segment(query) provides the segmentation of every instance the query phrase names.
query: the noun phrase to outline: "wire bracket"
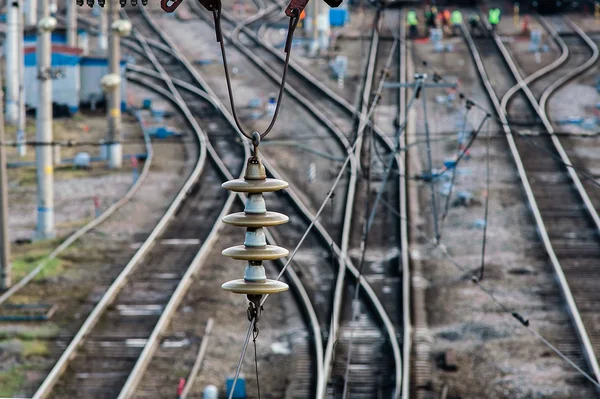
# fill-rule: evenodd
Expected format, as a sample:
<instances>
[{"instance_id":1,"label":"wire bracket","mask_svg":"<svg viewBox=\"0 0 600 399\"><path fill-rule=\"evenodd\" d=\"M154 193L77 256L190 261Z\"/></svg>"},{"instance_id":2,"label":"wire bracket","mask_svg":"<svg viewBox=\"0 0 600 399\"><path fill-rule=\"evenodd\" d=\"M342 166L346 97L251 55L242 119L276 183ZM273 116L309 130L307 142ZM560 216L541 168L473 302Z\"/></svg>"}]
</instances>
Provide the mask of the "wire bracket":
<instances>
[{"instance_id":1,"label":"wire bracket","mask_svg":"<svg viewBox=\"0 0 600 399\"><path fill-rule=\"evenodd\" d=\"M263 310L263 306L260 303L263 295L247 295L249 302L247 313L248 320L252 322L254 319L254 327L255 331L258 330L257 324L260 319L261 314Z\"/></svg>"}]
</instances>

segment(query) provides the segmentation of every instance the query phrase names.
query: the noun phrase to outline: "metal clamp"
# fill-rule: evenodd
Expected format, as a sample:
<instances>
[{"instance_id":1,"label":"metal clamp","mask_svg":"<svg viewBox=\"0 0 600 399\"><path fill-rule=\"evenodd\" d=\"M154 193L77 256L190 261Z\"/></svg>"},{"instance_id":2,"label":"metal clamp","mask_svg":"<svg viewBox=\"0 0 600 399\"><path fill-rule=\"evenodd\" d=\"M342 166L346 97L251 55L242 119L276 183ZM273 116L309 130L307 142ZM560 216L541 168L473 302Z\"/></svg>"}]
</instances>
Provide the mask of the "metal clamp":
<instances>
[{"instance_id":1,"label":"metal clamp","mask_svg":"<svg viewBox=\"0 0 600 399\"><path fill-rule=\"evenodd\" d=\"M165 12L170 13L174 12L177 7L181 4L183 0L161 0L161 7ZM171 3L170 5L167 3Z\"/></svg>"},{"instance_id":2,"label":"metal clamp","mask_svg":"<svg viewBox=\"0 0 600 399\"><path fill-rule=\"evenodd\" d=\"M249 301L249 305L247 311L247 315L249 322L254 320L255 328L260 318L261 313L263 308L260 304L262 295L246 295Z\"/></svg>"},{"instance_id":3,"label":"metal clamp","mask_svg":"<svg viewBox=\"0 0 600 399\"><path fill-rule=\"evenodd\" d=\"M41 70L38 72L37 79L41 81L45 81L50 79L53 80L59 79L63 77L64 76L64 72L62 68L48 68Z\"/></svg>"}]
</instances>

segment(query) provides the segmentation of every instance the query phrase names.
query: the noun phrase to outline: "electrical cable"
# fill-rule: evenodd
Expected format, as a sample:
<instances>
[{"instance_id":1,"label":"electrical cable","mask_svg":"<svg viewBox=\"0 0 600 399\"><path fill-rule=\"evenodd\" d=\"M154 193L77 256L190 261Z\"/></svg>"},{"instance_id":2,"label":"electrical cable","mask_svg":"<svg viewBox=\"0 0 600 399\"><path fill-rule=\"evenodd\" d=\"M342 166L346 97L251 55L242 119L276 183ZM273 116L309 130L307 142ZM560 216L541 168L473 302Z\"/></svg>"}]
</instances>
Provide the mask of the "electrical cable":
<instances>
[{"instance_id":1,"label":"electrical cable","mask_svg":"<svg viewBox=\"0 0 600 399\"><path fill-rule=\"evenodd\" d=\"M255 330L253 333L253 344L254 348L255 366L256 377L257 389L258 399L261 399L260 388L259 375L258 364L257 351L256 340L258 336L258 329L255 328Z\"/></svg>"},{"instance_id":2,"label":"electrical cable","mask_svg":"<svg viewBox=\"0 0 600 399\"><path fill-rule=\"evenodd\" d=\"M294 257L302 245L326 206L330 198L334 195L334 191L337 186L351 159L354 155L354 150L360 141L356 140L348 150L348 154L332 186L329 190L325 198L298 243L277 277L275 281L279 281L291 263ZM243 346L233 383L234 387L239 377L240 371L247 348L248 341L254 325L253 320L249 326L245 343ZM381 79L378 89L375 95L375 99L379 98L383 89L383 84L387 76L384 74ZM357 137L361 137L367 125L365 124L357 131ZM369 110L365 119L369 120L374 110L373 104ZM264 295L260 302L260 306L262 307L270 295ZM406 126L406 122L398 130L399 134L403 131ZM407 108L408 109L414 101L414 96ZM374 99L374 104L378 103ZM393 158L391 158L390 163L392 162ZM228 399L232 399L231 395Z\"/></svg>"},{"instance_id":3,"label":"electrical cable","mask_svg":"<svg viewBox=\"0 0 600 399\"><path fill-rule=\"evenodd\" d=\"M478 279L480 281L482 281L484 273L486 246L487 239L488 217L489 204L490 188L490 143L489 124L489 120L487 124L488 128L487 132L486 149L486 187L485 192L484 213L483 234L482 238L481 261L480 271Z\"/></svg>"},{"instance_id":4,"label":"electrical cable","mask_svg":"<svg viewBox=\"0 0 600 399\"><path fill-rule=\"evenodd\" d=\"M457 91L459 97L471 101L475 107L486 113L496 122L501 126L505 126L509 128L510 134L516 137L523 138L529 144L539 149L547 154L565 167L573 169L576 173L594 185L600 187L600 182L596 181L596 179L587 172L571 164L565 162L559 157L553 154L549 151L533 141L534 135L529 134L525 134L516 129L509 123L505 123L486 108L478 103L474 101L461 91ZM427 61L423 60L415 54L413 46L411 46L413 56L421 61L422 65L426 68L428 68L433 71L434 77L440 81L449 82L432 67L428 65Z\"/></svg>"},{"instance_id":5,"label":"electrical cable","mask_svg":"<svg viewBox=\"0 0 600 399\"><path fill-rule=\"evenodd\" d=\"M352 321L350 338L346 356L346 366L344 376L344 383L342 399L346 399L348 391L349 372L350 368L355 329L353 327L356 317L358 305L358 296L360 284L360 276L362 276L364 266L368 240L368 236L370 228L366 219L363 228L363 236L360 243L361 256L358 270L359 272L356 281L354 296L352 300ZM373 130L371 127L365 141L369 144L369 147L365 173L367 178L366 187L365 210L365 216L370 214L370 206L371 172L371 159L373 150L372 147L375 144L373 138Z\"/></svg>"},{"instance_id":6,"label":"electrical cable","mask_svg":"<svg viewBox=\"0 0 600 399\"><path fill-rule=\"evenodd\" d=\"M441 240L442 237L445 220L449 211L450 204L457 173L457 168L455 163L452 168L452 175L448 193L447 194L444 207L444 211L441 217L440 226L440 232L438 240ZM466 135L466 129L468 118L471 108L467 102L467 111L465 112L463 124L463 131ZM459 141L457 153L455 159L459 158L462 149L462 145Z\"/></svg>"},{"instance_id":7,"label":"electrical cable","mask_svg":"<svg viewBox=\"0 0 600 399\"><path fill-rule=\"evenodd\" d=\"M512 310L498 299L497 300L496 296L475 277L473 281L479 289L483 292L506 314L510 315L512 319L517 320L521 326L525 328L541 342L569 364L580 374L594 384L598 388L600 388L600 383L579 367L575 362L553 345L542 335L537 331L531 328L529 320L525 319L519 312ZM430 243L433 249L438 247L446 259L459 270L464 273L469 271L454 259L447 251L443 245L439 245L433 240L420 228L409 220L401 216L399 212L395 210L393 206L381 199L381 203L397 217L406 221L415 231L418 235Z\"/></svg>"},{"instance_id":8,"label":"electrical cable","mask_svg":"<svg viewBox=\"0 0 600 399\"><path fill-rule=\"evenodd\" d=\"M439 243L440 235L438 223L438 215L437 202L435 188L435 182L433 177L432 164L433 166L431 151L431 144L429 134L429 126L427 108L427 104L426 91L424 86L421 89L422 96L423 118L424 122L427 146L428 170L428 174L430 178L431 204L432 209L434 226L435 234L435 238ZM420 95L418 89L416 89L416 96ZM456 164L457 164L461 157L458 157Z\"/></svg>"},{"instance_id":9,"label":"electrical cable","mask_svg":"<svg viewBox=\"0 0 600 399\"><path fill-rule=\"evenodd\" d=\"M293 35L295 30L300 19L300 14L297 9L293 9L295 15L290 18L285 47L286 56L276 106L271 122L264 132L259 135L261 140L271 131L275 124L281 107L291 53ZM247 133L240 122L236 111L235 104L229 72L224 42L221 29L221 5L219 1L219 6L213 11L213 15L215 23L215 29L217 37L217 41L219 42L222 55L226 81L231 108L231 112L237 126L241 133L250 140L254 141L252 135Z\"/></svg>"},{"instance_id":10,"label":"electrical cable","mask_svg":"<svg viewBox=\"0 0 600 399\"><path fill-rule=\"evenodd\" d=\"M376 212L379 202L383 201L382 196L383 192L386 188L393 165L394 155L401 142L400 137L407 124L405 121L398 129L395 136L394 151L391 153L385 168L385 175L381 186L377 193L375 201L372 207L368 218L364 226L363 235L360 242L361 258L358 276L357 274L353 302L352 324L356 322L357 315L355 303L357 302L360 289L360 279L362 275L367 245L368 235L373 224ZM349 346L346 358L346 365L344 383L344 399L346 395L349 380L348 376L351 359L351 352L354 334L354 328L352 328ZM406 106L405 115L411 109L417 98L419 92L419 88L423 83L422 77L416 81L412 97ZM368 205L368 195L367 197L367 207Z\"/></svg>"}]
</instances>

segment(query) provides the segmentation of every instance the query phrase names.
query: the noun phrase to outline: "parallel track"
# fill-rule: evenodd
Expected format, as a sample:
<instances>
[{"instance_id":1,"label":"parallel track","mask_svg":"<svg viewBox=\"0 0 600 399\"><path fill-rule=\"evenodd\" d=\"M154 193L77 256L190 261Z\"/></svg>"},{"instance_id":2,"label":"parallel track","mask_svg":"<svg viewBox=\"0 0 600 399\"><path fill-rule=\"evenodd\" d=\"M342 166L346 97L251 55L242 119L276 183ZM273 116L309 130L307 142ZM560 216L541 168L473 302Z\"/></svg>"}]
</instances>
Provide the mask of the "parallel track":
<instances>
[{"instance_id":1,"label":"parallel track","mask_svg":"<svg viewBox=\"0 0 600 399\"><path fill-rule=\"evenodd\" d=\"M333 104L328 109L328 113L331 114L335 108L336 112L351 116L355 113L354 109L344 100L318 81L303 69L296 63L292 60L291 65L291 70L289 75L292 79L288 78L288 85L294 88L289 90L296 94L296 88L304 94L294 97L306 98L310 96L314 101L322 101L324 97ZM257 53L257 47L253 47L245 48L238 38L237 47L243 49L244 53L252 58L257 65L264 69L267 67L263 60L268 59L281 62L283 59L279 51L277 50L265 40L261 38L267 24L265 23L258 28L258 34L243 24L237 25L234 31L238 33L242 32L259 44L262 50ZM345 282L343 270L339 270L336 285L334 307L334 314L331 334L336 334L338 330L338 320L340 316L340 308L343 296L342 290L349 287ZM366 375L377 369L376 362L372 360L367 360L367 364L355 365L351 367L355 370L363 370L354 372L355 375L351 375L350 379L358 390L361 383L357 381L362 378L361 374ZM334 379L342 382L345 366L345 353L346 346L341 341L337 346L336 366ZM361 114L359 114L359 125L357 131L363 131L368 120L366 120L367 102L370 96L371 88L371 83L365 85L362 98L364 106ZM386 301L386 310L392 314L394 319L394 325L400 326L410 320L406 317L400 321L395 316L402 317L403 312L393 305L388 301ZM333 357L333 344L337 340L329 340L325 356L326 375L328 372L329 363ZM377 52L371 50L371 61L367 65L369 81L372 81L375 70L374 66ZM378 133L378 137L388 151L392 147L391 140L377 128ZM348 201L346 208L346 222L345 226L351 226L351 220L348 216L349 212L353 212L353 201ZM409 335L408 328L405 332L405 365L407 366L410 340L406 339ZM400 373L401 367L396 367L396 394L399 395L399 389L401 378ZM372 50L377 48L377 42L378 34L374 34L373 39ZM400 198L399 203L399 207L405 216L405 204ZM398 169L403 170L403 161L397 157L396 158ZM347 339L351 330L346 326L343 341ZM373 377L365 377L364 381L370 381L366 384L378 385L373 383ZM325 96L314 97L314 91L316 89L321 92ZM404 292L404 300L401 301L408 306L408 293ZM269 74L273 80L277 81L278 75L271 72ZM399 191L402 199L404 190L402 181ZM272 22L282 18L277 16L269 18ZM403 273L404 281L408 281L408 273ZM402 218L400 225L405 225L406 219ZM406 254L404 245L399 252ZM231 22L231 18L225 12L224 15ZM392 284L393 276L390 281L385 280L387 284ZM360 150L356 149L357 158L359 158ZM401 289L399 283L394 291ZM402 257L398 256L399 261L404 258L404 254ZM349 144L343 143L347 149ZM255 54L261 54L260 59ZM359 357L353 357L358 362ZM409 371L404 371L406 377ZM399 363L399 356L395 360ZM398 269L392 268L397 273ZM378 290L378 295L383 295ZM387 138L385 142L382 137ZM388 377L383 379L389 381ZM392 192L396 189L392 187ZM399 355L399 349L396 353Z\"/></svg>"},{"instance_id":2,"label":"parallel track","mask_svg":"<svg viewBox=\"0 0 600 399\"><path fill-rule=\"evenodd\" d=\"M386 331L389 333L393 332L393 326L392 326L376 296L364 278L361 278L361 283L369 298L380 317L381 316L386 327ZM128 391L124 389L121 393L121 397L126 397L127 392L132 392L132 391L139 380L144 367L135 367L139 370L137 375L130 375L126 387ZM163 53L168 54L172 57L178 58L180 62L183 62L181 57L173 51L174 46L164 45L155 41L148 41L150 45L161 50ZM311 212L302 204L297 197L290 189L288 193L294 205L301 210L302 216L306 219L310 219L312 216ZM347 256L341 254L337 245L333 247L338 258L345 259L345 265L355 276L359 273L347 258ZM316 228L322 240L324 239L325 243L330 244L331 242L331 238L327 233L320 223L317 223ZM198 75L193 73L192 69L188 63L185 67L187 73L193 75L194 79L199 82ZM217 103L216 98L213 93L209 96L215 105ZM140 53L140 47L136 48L132 44L130 48ZM183 84L181 86L191 92L197 91L191 90ZM395 342L395 334L392 335L392 346ZM223 112L224 110L223 104L217 104ZM401 369L401 365L399 363L396 370ZM190 98L184 102L195 101ZM231 124L231 118L229 115L228 119ZM176 80L180 84L182 84L181 80ZM161 36L164 40L164 36L161 32ZM139 68L136 72L142 72ZM214 154L210 154L213 158L214 161ZM173 71L169 70L171 76ZM143 352L148 352L145 348ZM184 76L181 77L186 80L190 80L184 78ZM274 171L271 172L276 176ZM182 104L175 104L179 106ZM398 380L398 385L400 382L398 378ZM201 82L199 86L202 86ZM139 360L137 364L140 364ZM178 70L174 67L175 70Z\"/></svg>"},{"instance_id":3,"label":"parallel track","mask_svg":"<svg viewBox=\"0 0 600 399\"><path fill-rule=\"evenodd\" d=\"M557 88L563 85L570 79L584 72L597 58L597 49L592 51L592 56L588 62L566 74L542 91L538 91L539 103L528 85L556 70L568 60L568 52L562 54L557 60L532 77L523 79L510 55L496 34L492 38L472 40L467 30L462 29L484 84L500 118L528 200L544 249L550 260L573 325L574 333L564 326L556 326L549 337L561 351L585 368L598 380L599 374L596 349L597 338L592 343L589 337L597 334L598 326L592 317L597 312L598 294L587 284L595 274L595 262L600 256L600 245L597 234L597 214L575 172L563 164L571 164L546 114L546 101ZM526 97L522 99L530 112L528 127L533 131L539 132L539 136L514 136L509 127L511 101L521 89ZM499 64L507 66L502 76L513 76L516 85L508 88L505 81L491 86L486 67L497 68ZM491 62L485 63L481 54L484 50L488 59L496 58L495 67ZM582 388L590 383L579 376ZM534 145L544 148L549 154L543 154ZM578 34L584 33L571 24ZM579 343L574 338L579 337Z\"/></svg>"},{"instance_id":4,"label":"parallel track","mask_svg":"<svg viewBox=\"0 0 600 399\"><path fill-rule=\"evenodd\" d=\"M373 301L373 294L368 288L367 290L367 294ZM305 206L300 206L301 209L304 214L305 217L307 217L306 210ZM354 273L355 274L357 273L356 269L348 265L346 266L350 267L350 271ZM329 235L327 234L326 242L331 243ZM377 301L375 301L375 307L377 308L378 306ZM296 198L295 202L296 202L295 206L298 206L298 202ZM366 286L364 279L362 282L363 286ZM320 231L322 237L323 235L324 230ZM336 245L335 251L339 251L339 250ZM322 228L320 224L316 227L321 228ZM387 323L386 322L387 326L391 327L392 326ZM350 263L347 259L347 264ZM385 321L385 314L384 316L384 323ZM339 258L339 252L337 255L338 255Z\"/></svg>"}]
</instances>

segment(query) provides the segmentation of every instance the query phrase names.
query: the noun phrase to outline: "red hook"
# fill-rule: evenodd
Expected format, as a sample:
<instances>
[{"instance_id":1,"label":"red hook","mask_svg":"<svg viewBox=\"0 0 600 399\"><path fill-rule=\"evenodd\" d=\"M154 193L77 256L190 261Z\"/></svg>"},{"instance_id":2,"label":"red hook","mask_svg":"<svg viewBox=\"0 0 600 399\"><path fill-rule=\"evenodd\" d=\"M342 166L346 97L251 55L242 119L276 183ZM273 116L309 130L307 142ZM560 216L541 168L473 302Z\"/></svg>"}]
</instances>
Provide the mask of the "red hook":
<instances>
[{"instance_id":1,"label":"red hook","mask_svg":"<svg viewBox=\"0 0 600 399\"><path fill-rule=\"evenodd\" d=\"M168 13L172 13L182 2L184 0L161 0L161 7L164 11ZM171 3L171 5L167 4Z\"/></svg>"}]
</instances>

